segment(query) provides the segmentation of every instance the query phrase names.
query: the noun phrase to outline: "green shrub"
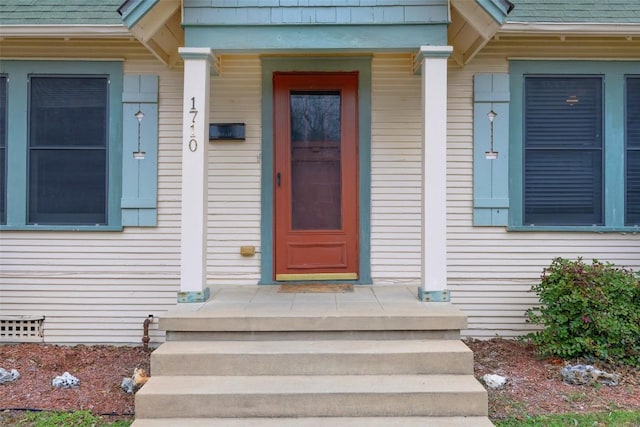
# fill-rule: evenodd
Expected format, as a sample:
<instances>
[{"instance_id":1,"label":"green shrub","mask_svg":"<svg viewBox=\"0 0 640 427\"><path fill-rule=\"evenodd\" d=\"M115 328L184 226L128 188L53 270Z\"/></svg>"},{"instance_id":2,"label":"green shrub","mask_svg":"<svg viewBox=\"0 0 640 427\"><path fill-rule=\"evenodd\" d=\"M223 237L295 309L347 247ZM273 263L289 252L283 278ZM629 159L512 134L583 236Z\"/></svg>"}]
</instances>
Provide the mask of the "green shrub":
<instances>
[{"instance_id":1,"label":"green shrub","mask_svg":"<svg viewBox=\"0 0 640 427\"><path fill-rule=\"evenodd\" d=\"M599 359L615 363L622 363L636 366L640 365L640 283L631 270L618 267L609 263L604 264L594 260L591 265L585 264L580 258L576 261L557 258L544 270L540 283L533 286L531 290L538 295L541 305L526 310L527 322L542 326L541 330L526 335L537 347L536 352L541 356L555 356L565 359L579 357L590 359Z\"/></svg>"}]
</instances>

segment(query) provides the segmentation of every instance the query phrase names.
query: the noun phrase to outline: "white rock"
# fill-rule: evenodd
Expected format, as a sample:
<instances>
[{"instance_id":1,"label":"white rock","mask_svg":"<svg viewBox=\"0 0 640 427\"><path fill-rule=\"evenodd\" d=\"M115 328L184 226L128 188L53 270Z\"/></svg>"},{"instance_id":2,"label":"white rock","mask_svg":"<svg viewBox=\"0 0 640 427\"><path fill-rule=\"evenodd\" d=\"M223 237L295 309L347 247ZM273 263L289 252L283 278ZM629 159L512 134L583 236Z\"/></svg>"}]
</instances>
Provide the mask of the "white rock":
<instances>
[{"instance_id":1,"label":"white rock","mask_svg":"<svg viewBox=\"0 0 640 427\"><path fill-rule=\"evenodd\" d=\"M9 372L2 368L0 368L0 383L12 382L18 379L20 376L19 372L15 369L13 369Z\"/></svg>"},{"instance_id":2,"label":"white rock","mask_svg":"<svg viewBox=\"0 0 640 427\"><path fill-rule=\"evenodd\" d=\"M618 385L620 378L619 374L605 372L595 368L591 365L566 365L561 371L562 378L565 383L575 385L589 385L595 382L600 382L607 385L612 386Z\"/></svg>"},{"instance_id":3,"label":"white rock","mask_svg":"<svg viewBox=\"0 0 640 427\"><path fill-rule=\"evenodd\" d=\"M506 378L502 376L495 374L487 374L482 377L482 379L489 388L494 389L498 389L502 387L506 382Z\"/></svg>"},{"instance_id":4,"label":"white rock","mask_svg":"<svg viewBox=\"0 0 640 427\"><path fill-rule=\"evenodd\" d=\"M79 379L75 377L68 372L64 372L61 376L58 376L52 380L52 385L58 388L66 388L77 387L80 383Z\"/></svg>"},{"instance_id":5,"label":"white rock","mask_svg":"<svg viewBox=\"0 0 640 427\"><path fill-rule=\"evenodd\" d=\"M121 387L125 392L129 394L133 394L134 392L134 382L132 378L122 378Z\"/></svg>"}]
</instances>

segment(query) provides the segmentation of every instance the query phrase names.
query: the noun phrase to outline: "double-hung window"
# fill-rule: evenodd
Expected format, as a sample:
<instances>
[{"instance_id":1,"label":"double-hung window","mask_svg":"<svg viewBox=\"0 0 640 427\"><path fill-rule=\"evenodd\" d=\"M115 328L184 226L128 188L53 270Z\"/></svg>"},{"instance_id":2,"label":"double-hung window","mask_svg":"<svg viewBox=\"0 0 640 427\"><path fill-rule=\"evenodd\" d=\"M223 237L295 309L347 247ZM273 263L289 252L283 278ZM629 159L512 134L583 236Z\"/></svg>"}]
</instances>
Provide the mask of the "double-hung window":
<instances>
[{"instance_id":1,"label":"double-hung window","mask_svg":"<svg viewBox=\"0 0 640 427\"><path fill-rule=\"evenodd\" d=\"M0 117L0 165L3 179L1 183L2 199L0 214L5 228L28 229L118 229L121 222L119 207L120 196L122 91L122 63L101 62L3 61L0 82Z\"/></svg>"},{"instance_id":2,"label":"double-hung window","mask_svg":"<svg viewBox=\"0 0 640 427\"><path fill-rule=\"evenodd\" d=\"M511 229L537 229L622 231L640 226L640 78L637 74L639 64L629 62L551 61L512 61L510 65L511 87L511 115L510 139L511 151L510 176L512 202L509 223Z\"/></svg>"},{"instance_id":3,"label":"double-hung window","mask_svg":"<svg viewBox=\"0 0 640 427\"><path fill-rule=\"evenodd\" d=\"M603 179L602 88L602 77L580 77L526 76L525 80L524 133L524 182L523 187L524 223L540 225L603 225Z\"/></svg>"},{"instance_id":4,"label":"double-hung window","mask_svg":"<svg viewBox=\"0 0 640 427\"><path fill-rule=\"evenodd\" d=\"M27 223L32 224L107 225L107 189L108 83L107 77L79 76L57 76L35 75L30 77L28 128L28 174Z\"/></svg>"}]
</instances>

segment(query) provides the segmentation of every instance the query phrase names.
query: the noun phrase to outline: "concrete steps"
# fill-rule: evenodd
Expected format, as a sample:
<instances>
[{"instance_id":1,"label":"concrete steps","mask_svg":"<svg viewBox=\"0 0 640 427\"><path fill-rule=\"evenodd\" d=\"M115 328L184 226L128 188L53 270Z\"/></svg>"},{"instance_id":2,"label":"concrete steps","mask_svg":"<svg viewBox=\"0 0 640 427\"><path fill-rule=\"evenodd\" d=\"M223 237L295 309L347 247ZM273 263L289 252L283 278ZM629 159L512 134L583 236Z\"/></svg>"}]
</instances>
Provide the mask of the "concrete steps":
<instances>
[{"instance_id":1,"label":"concrete steps","mask_svg":"<svg viewBox=\"0 0 640 427\"><path fill-rule=\"evenodd\" d=\"M483 427L492 425L487 416L487 392L473 376L473 354L459 339L461 329L466 328L466 316L453 306L445 303L424 303L416 300L413 289L398 287L359 286L353 294L320 295L278 294L275 287L229 287L219 290L209 302L199 305L184 305L160 318L160 328L167 330L167 342L151 354L151 379L136 395L136 427L171 426L253 426L260 427L319 426L372 427L381 426Z\"/></svg>"}]
</instances>

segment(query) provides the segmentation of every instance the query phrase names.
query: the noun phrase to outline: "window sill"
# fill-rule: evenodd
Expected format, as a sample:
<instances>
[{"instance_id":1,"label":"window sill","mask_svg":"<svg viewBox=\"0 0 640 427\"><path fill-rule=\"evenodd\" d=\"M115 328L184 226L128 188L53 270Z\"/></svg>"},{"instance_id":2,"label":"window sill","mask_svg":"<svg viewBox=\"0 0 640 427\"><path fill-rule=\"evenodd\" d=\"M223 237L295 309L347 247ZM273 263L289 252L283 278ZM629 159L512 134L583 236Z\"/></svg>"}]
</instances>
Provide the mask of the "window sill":
<instances>
[{"instance_id":1,"label":"window sill","mask_svg":"<svg viewBox=\"0 0 640 427\"><path fill-rule=\"evenodd\" d=\"M94 231L122 231L123 227L120 225L102 225L90 226L86 225L82 226L60 225L0 225L0 231Z\"/></svg>"},{"instance_id":2,"label":"window sill","mask_svg":"<svg viewBox=\"0 0 640 427\"><path fill-rule=\"evenodd\" d=\"M601 226L537 226L533 225L531 226L508 226L506 231L514 231L518 232L522 231L529 232L582 232L605 233L615 233L628 234L626 233L635 234L640 233L640 226L634 226L613 227Z\"/></svg>"}]
</instances>

